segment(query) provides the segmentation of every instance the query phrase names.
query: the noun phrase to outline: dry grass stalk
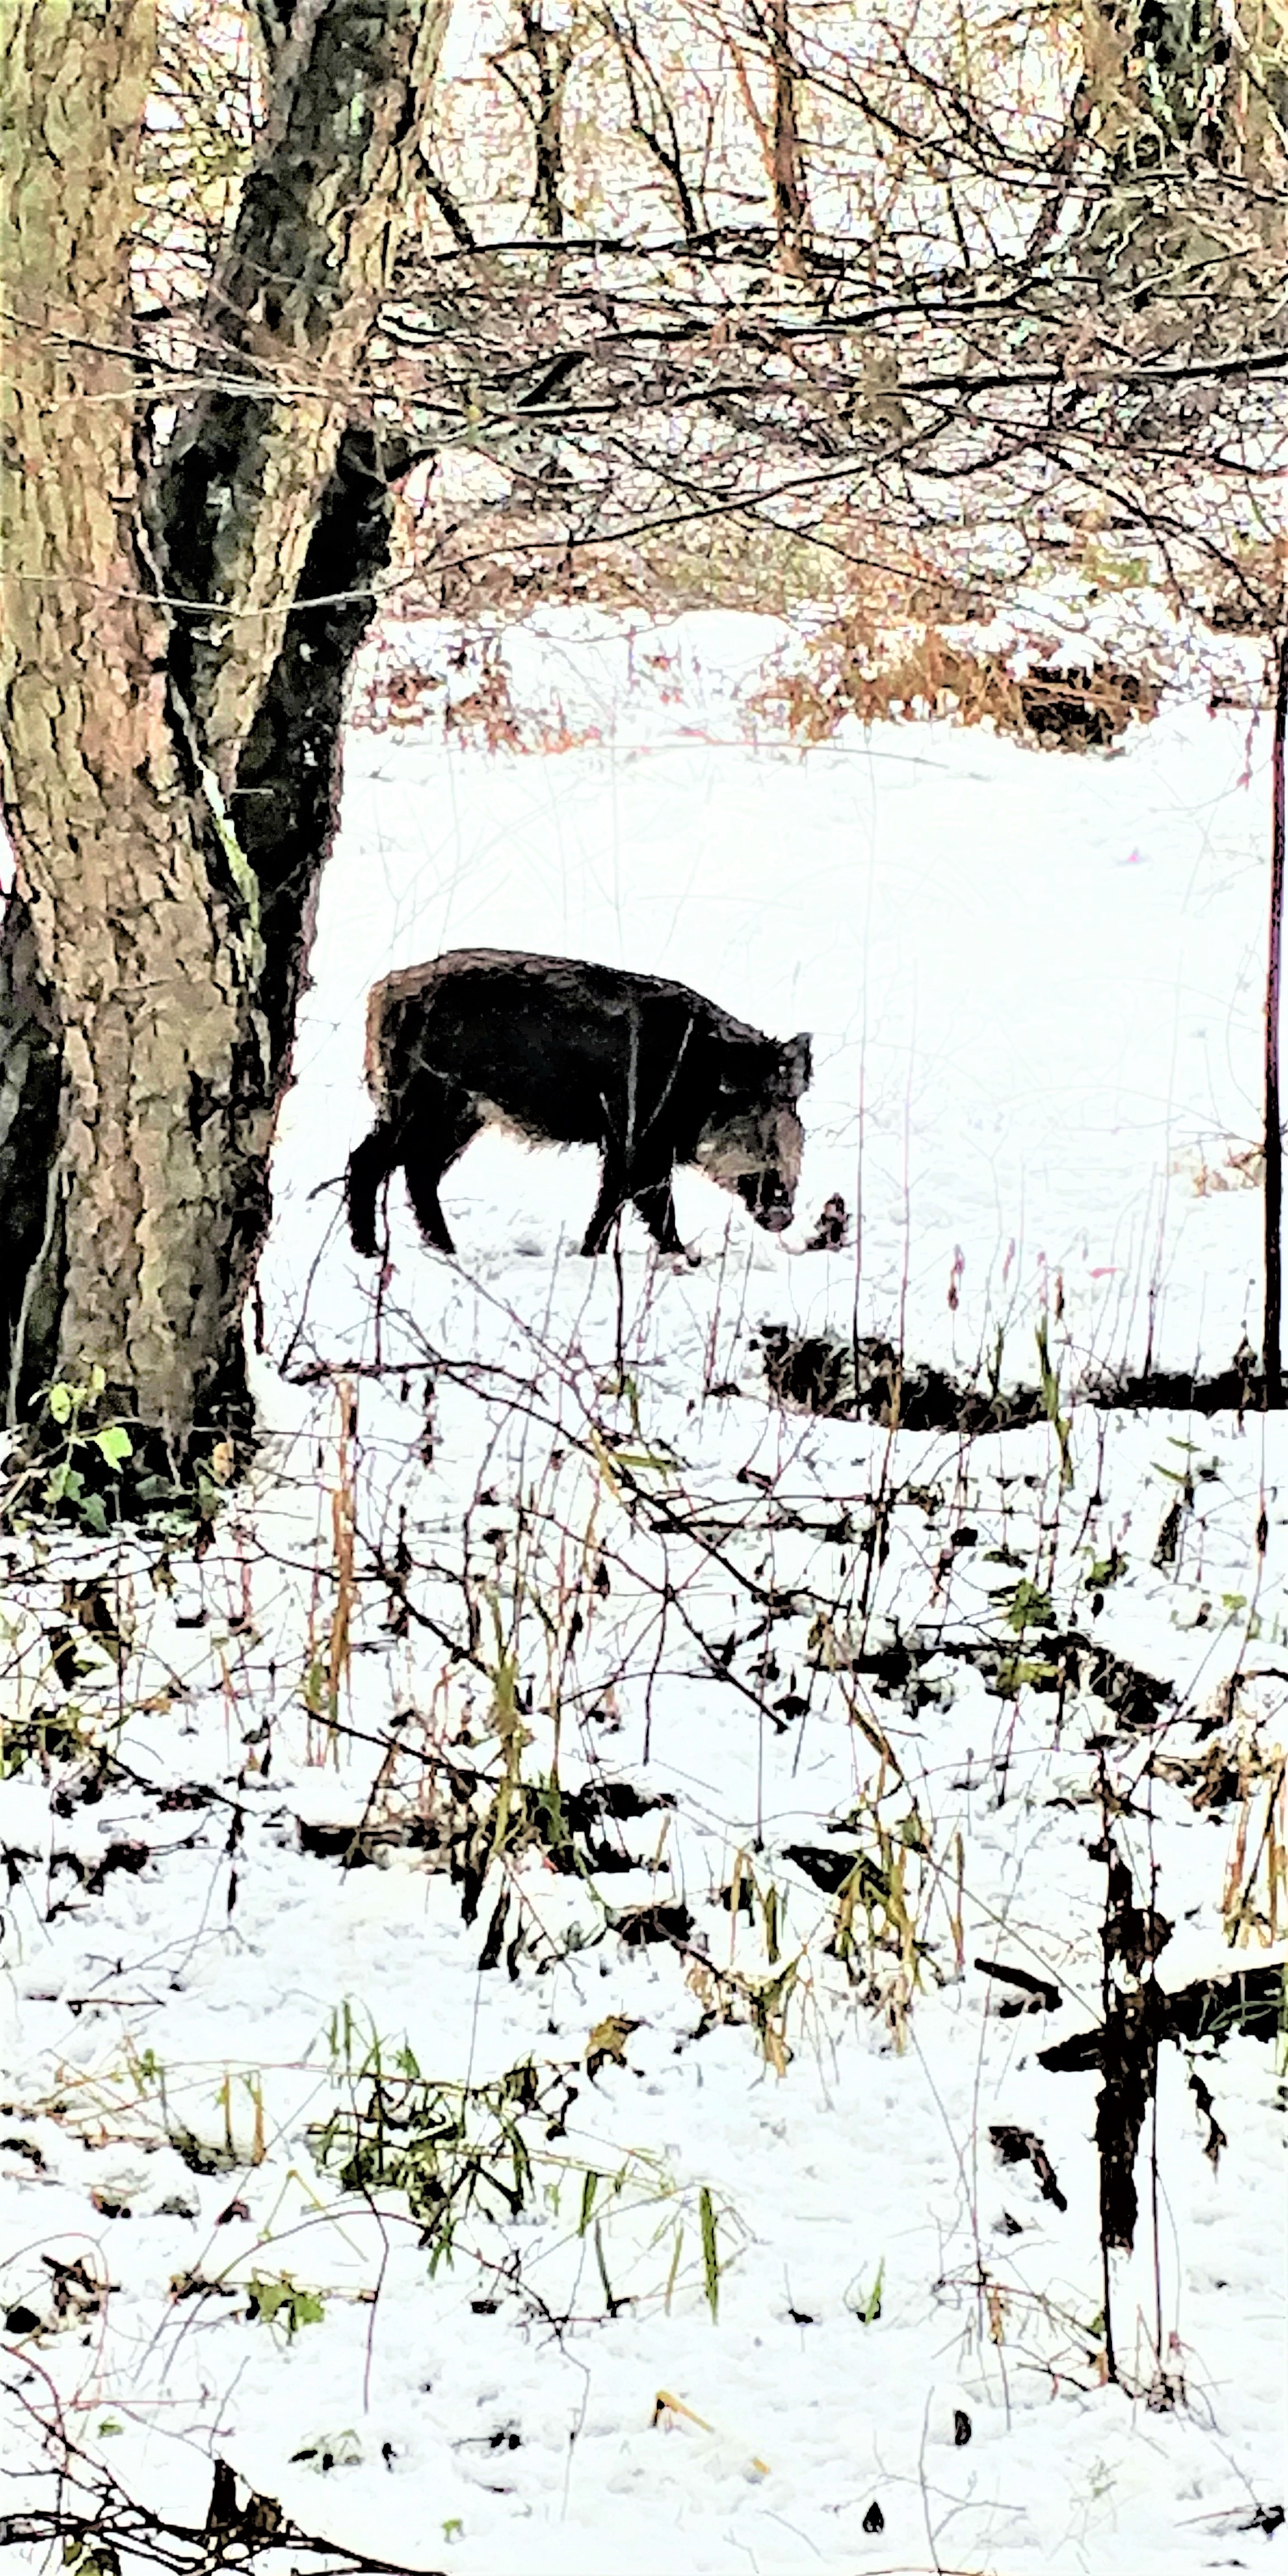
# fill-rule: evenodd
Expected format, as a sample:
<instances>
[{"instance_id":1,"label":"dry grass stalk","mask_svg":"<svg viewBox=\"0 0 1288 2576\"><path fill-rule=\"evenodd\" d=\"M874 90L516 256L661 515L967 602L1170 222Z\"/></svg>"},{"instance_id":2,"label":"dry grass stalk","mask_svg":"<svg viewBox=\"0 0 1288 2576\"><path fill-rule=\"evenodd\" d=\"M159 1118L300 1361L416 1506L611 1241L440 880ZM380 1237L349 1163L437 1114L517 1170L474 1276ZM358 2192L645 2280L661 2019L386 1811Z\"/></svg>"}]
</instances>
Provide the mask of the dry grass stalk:
<instances>
[{"instance_id":1,"label":"dry grass stalk","mask_svg":"<svg viewBox=\"0 0 1288 2576\"><path fill-rule=\"evenodd\" d=\"M1222 1917L1227 1941L1232 1945L1275 1944L1288 1914L1288 1838L1285 1833L1286 1759L1278 1747L1262 1776L1249 1782L1242 1796L1222 1896ZM1259 1808L1261 1812L1259 1831L1253 1832ZM1259 1884L1264 1886L1264 1901L1258 1901Z\"/></svg>"},{"instance_id":2,"label":"dry grass stalk","mask_svg":"<svg viewBox=\"0 0 1288 2576\"><path fill-rule=\"evenodd\" d=\"M864 723L945 719L964 726L984 724L1034 745L1080 751L1110 747L1133 721L1147 721L1157 712L1158 692L1149 680L1106 662L1087 668L1060 667L1034 658L1046 648L1029 638L1005 656L929 624L913 635L875 632L868 617L849 611L806 643L803 663L779 671L751 701L751 710L804 748L831 739L848 717Z\"/></svg>"}]
</instances>

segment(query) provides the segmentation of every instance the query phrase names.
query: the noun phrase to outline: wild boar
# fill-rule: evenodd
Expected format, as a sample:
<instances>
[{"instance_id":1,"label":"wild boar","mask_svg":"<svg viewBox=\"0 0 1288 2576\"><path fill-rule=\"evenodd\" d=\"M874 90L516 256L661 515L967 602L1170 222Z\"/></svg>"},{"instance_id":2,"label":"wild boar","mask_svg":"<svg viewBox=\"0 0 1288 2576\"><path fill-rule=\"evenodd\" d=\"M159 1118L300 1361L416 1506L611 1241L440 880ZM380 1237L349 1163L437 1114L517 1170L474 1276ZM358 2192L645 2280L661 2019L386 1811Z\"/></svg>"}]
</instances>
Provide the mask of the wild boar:
<instances>
[{"instance_id":1,"label":"wild boar","mask_svg":"<svg viewBox=\"0 0 1288 2576\"><path fill-rule=\"evenodd\" d=\"M663 1252L680 1252L671 1181L676 1164L693 1164L739 1197L760 1226L776 1233L791 1221L804 1137L796 1106L811 1074L810 1038L800 1034L785 1045L764 1035L677 982L563 958L479 949L457 951L386 977L370 992L365 1071L380 1119L348 1161L346 1191L351 1237L359 1254L376 1256L376 1198L389 1177L401 1167L424 1240L449 1254L454 1249L437 1194L445 1173L484 1126L501 1125L531 1142L593 1143L603 1155L600 1190L581 1249L589 1257L603 1251L618 1213L632 1201Z\"/></svg>"}]
</instances>

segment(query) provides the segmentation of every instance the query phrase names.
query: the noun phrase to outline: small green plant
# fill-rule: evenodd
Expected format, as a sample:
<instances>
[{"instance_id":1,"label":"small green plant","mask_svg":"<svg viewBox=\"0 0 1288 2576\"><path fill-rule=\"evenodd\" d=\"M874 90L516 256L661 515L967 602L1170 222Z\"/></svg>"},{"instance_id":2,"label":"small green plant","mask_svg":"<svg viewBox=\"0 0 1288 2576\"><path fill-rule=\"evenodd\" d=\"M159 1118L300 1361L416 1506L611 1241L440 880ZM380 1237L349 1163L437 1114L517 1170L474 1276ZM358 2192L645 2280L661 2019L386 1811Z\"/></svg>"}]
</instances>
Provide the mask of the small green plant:
<instances>
[{"instance_id":1,"label":"small green plant","mask_svg":"<svg viewBox=\"0 0 1288 2576\"><path fill-rule=\"evenodd\" d=\"M1005 1344L1004 1328L999 1324L996 1330L993 1346L988 1359L988 1392L990 1402L995 1404L999 1395Z\"/></svg>"},{"instance_id":2,"label":"small green plant","mask_svg":"<svg viewBox=\"0 0 1288 2576\"><path fill-rule=\"evenodd\" d=\"M736 2213L702 2186L697 2193L679 2192L659 2158L631 2150L615 2170L588 2165L558 2147L579 2067L537 2066L528 2059L482 2084L437 2082L424 2076L408 2044L389 2049L373 2031L363 2035L347 2000L330 2018L328 2041L334 2079L345 2084L348 2100L306 2133L316 2166L365 2199L378 2192L398 2194L420 2227L431 2276L462 2249L473 2252L466 2231L471 2220L503 2225L544 2211L557 2218L563 2185L578 2187L578 2212L572 2237L586 2241L595 2257L606 2313L614 2317L629 2303L612 2285L606 2231L611 2218L657 2207L661 2213L652 2244L670 2246L669 2300L695 2216L707 2295L714 2316L720 2276L730 2257L717 2255L716 2222L736 2241L740 2232Z\"/></svg>"},{"instance_id":3,"label":"small green plant","mask_svg":"<svg viewBox=\"0 0 1288 2576\"><path fill-rule=\"evenodd\" d=\"M613 2291L608 2272L603 2242L601 2222L597 2218L593 2225L593 2243L604 2300L605 2310L609 2318L613 2319L619 2314L624 2303Z\"/></svg>"},{"instance_id":4,"label":"small green plant","mask_svg":"<svg viewBox=\"0 0 1288 2576\"><path fill-rule=\"evenodd\" d=\"M325 2302L321 2294L302 2288L287 2272L271 2278L254 2272L248 2285L247 2319L264 2323L283 2333L288 2343L304 2325L323 2321L325 2313Z\"/></svg>"},{"instance_id":5,"label":"small green plant","mask_svg":"<svg viewBox=\"0 0 1288 2576\"><path fill-rule=\"evenodd\" d=\"M1013 1699L1023 1686L1045 1691L1057 1687L1061 1678L1061 1663L1040 1650L1040 1636L1027 1643L1031 1631L1052 1631L1058 1625L1050 1593L1022 1574L1013 1587L992 1595L994 1606L1002 1612L1006 1625L1021 1642L1019 1648L1001 1652L991 1687L1004 1698Z\"/></svg>"},{"instance_id":6,"label":"small green plant","mask_svg":"<svg viewBox=\"0 0 1288 2576\"><path fill-rule=\"evenodd\" d=\"M1097 1558L1093 1551L1089 1551L1090 1562L1083 1580L1084 1588L1091 1591L1105 1590L1121 1578L1126 1569L1126 1560L1114 1544L1105 1558Z\"/></svg>"},{"instance_id":7,"label":"small green plant","mask_svg":"<svg viewBox=\"0 0 1288 2576\"><path fill-rule=\"evenodd\" d=\"M1025 1577L1021 1577L1012 1590L993 1596L999 1607L1003 1605L1006 1624L1018 1636L1023 1637L1030 1628L1051 1629L1057 1625L1050 1595Z\"/></svg>"},{"instance_id":8,"label":"small green plant","mask_svg":"<svg viewBox=\"0 0 1288 2576\"><path fill-rule=\"evenodd\" d=\"M1047 1320L1044 1314L1035 1329L1039 1360L1039 1377L1044 1409L1057 1437L1061 1464L1060 1484L1065 1490L1073 1484L1073 1468L1070 1444L1070 1422L1061 1412L1058 1373L1050 1360Z\"/></svg>"},{"instance_id":9,"label":"small green plant","mask_svg":"<svg viewBox=\"0 0 1288 2576\"><path fill-rule=\"evenodd\" d=\"M84 2535L70 2534L63 2540L60 2563L65 2576L120 2576L120 2561L111 2543L93 2544Z\"/></svg>"},{"instance_id":10,"label":"small green plant","mask_svg":"<svg viewBox=\"0 0 1288 2576\"><path fill-rule=\"evenodd\" d=\"M716 2230L716 2215L709 2187L702 2185L699 2195L699 2218L702 2248L705 2291L713 2323L718 2322L720 2277L720 2266Z\"/></svg>"},{"instance_id":11,"label":"small green plant","mask_svg":"<svg viewBox=\"0 0 1288 2576\"><path fill-rule=\"evenodd\" d=\"M991 1688L1004 1699L1014 1699L1023 1686L1039 1690L1053 1690L1058 1686L1061 1676L1061 1666L1051 1658L1017 1653L1000 1656Z\"/></svg>"},{"instance_id":12,"label":"small green plant","mask_svg":"<svg viewBox=\"0 0 1288 2576\"><path fill-rule=\"evenodd\" d=\"M107 1501L112 1491L90 1481L106 1472L117 1479L124 1464L133 1454L133 1444L123 1424L112 1422L89 1429L83 1418L97 1405L106 1388L106 1375L100 1364L93 1363L82 1381L56 1380L47 1390L44 1407L49 1421L62 1436L61 1455L56 1457L47 1479L42 1498L45 1508L52 1512L64 1509L96 1535L105 1535L108 1528Z\"/></svg>"},{"instance_id":13,"label":"small green plant","mask_svg":"<svg viewBox=\"0 0 1288 2576\"><path fill-rule=\"evenodd\" d=\"M29 1761L35 1760L43 1770L50 1762L73 1760L93 1744L93 1733L79 1709L70 1703L56 1711L42 1706L27 1717L0 1718L0 1780L19 1774Z\"/></svg>"},{"instance_id":14,"label":"small green plant","mask_svg":"<svg viewBox=\"0 0 1288 2576\"><path fill-rule=\"evenodd\" d=\"M879 2261L871 2286L865 2290L861 2285L852 2283L845 2295L845 2303L861 2324L869 2325L877 2321L882 2313L884 2274L884 2256Z\"/></svg>"},{"instance_id":15,"label":"small green plant","mask_svg":"<svg viewBox=\"0 0 1288 2576\"><path fill-rule=\"evenodd\" d=\"M329 2035L333 2072L349 2085L349 2101L307 2132L317 2169L335 2175L346 2191L391 2191L405 2197L410 2215L420 2222L433 2276L442 2263L451 2263L460 2226L471 2214L494 2220L517 2219L536 2197L533 2150L527 2132L533 2121L542 2121L548 2138L559 2131L569 2096L568 2080L560 2071L525 2060L494 2080L475 2085L426 2079L407 2043L390 2053L374 2032L363 2047L348 2003L332 2016Z\"/></svg>"},{"instance_id":16,"label":"small green plant","mask_svg":"<svg viewBox=\"0 0 1288 2576\"><path fill-rule=\"evenodd\" d=\"M81 1376L58 1378L43 1390L38 1423L29 1446L19 1454L17 1471L1 1499L5 1520L18 1527L42 1513L100 1537L128 1516L145 1513L152 1529L181 1538L214 1520L237 1461L231 1439L217 1435L204 1455L191 1457L181 1481L157 1470L160 1443L148 1435L141 1451L125 1421L96 1418L108 1393L106 1373L100 1362L84 1364Z\"/></svg>"}]
</instances>

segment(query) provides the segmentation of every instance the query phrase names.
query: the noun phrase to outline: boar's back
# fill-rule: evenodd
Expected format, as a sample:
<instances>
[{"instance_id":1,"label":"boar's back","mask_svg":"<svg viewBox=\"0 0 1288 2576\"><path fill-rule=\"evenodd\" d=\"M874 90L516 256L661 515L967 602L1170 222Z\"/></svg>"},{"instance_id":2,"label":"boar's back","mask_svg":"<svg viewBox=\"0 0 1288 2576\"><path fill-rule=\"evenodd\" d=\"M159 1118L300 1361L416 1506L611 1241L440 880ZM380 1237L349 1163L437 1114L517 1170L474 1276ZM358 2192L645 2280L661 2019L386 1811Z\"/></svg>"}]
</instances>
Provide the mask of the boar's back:
<instances>
[{"instance_id":1,"label":"boar's back","mask_svg":"<svg viewBox=\"0 0 1288 2576\"><path fill-rule=\"evenodd\" d=\"M719 1099L756 1105L783 1093L783 1051L775 1042L678 982L572 960L500 951L459 951L386 978L372 995L368 1068L375 1087L386 1098L403 1099L424 1072L453 1080L521 1131L565 1142L603 1143L607 1131L626 1134L634 1104L636 1131L652 1122L684 1157Z\"/></svg>"}]
</instances>

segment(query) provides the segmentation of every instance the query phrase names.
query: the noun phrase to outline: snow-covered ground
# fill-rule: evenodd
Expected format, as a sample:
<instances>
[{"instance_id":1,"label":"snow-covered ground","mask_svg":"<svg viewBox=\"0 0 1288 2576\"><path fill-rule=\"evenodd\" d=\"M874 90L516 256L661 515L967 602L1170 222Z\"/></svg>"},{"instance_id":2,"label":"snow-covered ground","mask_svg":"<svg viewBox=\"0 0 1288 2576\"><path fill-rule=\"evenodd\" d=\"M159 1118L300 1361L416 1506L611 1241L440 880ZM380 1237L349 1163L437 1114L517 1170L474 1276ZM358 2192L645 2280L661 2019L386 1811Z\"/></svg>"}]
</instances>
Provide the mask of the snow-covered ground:
<instances>
[{"instance_id":1,"label":"snow-covered ground","mask_svg":"<svg viewBox=\"0 0 1288 2576\"><path fill-rule=\"evenodd\" d=\"M1029 1354L1028 1314L1040 1277L1062 1268L1071 1323L1105 1359L1144 1356L1153 1291L1156 1353L1191 1365L1199 1342L1226 1360L1246 1319L1256 1338L1259 1210L1230 1155L1254 1147L1259 1133L1261 1012L1268 854L1267 727L1249 744L1248 716L1173 709L1109 759L1040 755L976 730L892 724L807 754L747 746L736 694L766 654L764 622L726 616L684 620L649 642L576 648L563 629L511 639L515 698L559 703L571 731L598 729L601 741L552 759L483 759L432 733L352 738L344 835L327 880L295 1092L284 1123L272 1288L291 1307L319 1229L292 1196L337 1170L340 1139L362 1131L361 1028L366 989L386 969L467 944L546 949L680 977L768 1031L815 1033L802 1212L836 1189L863 1211L862 1309L869 1329L891 1329L906 1293L911 1345L938 1359L954 1346L947 1292L960 1246L955 1345L964 1358L1014 1310ZM559 1232L578 1240L593 1190L588 1158L539 1159L492 1137L476 1145L448 1187L468 1264L548 1258ZM853 1301L854 1258L834 1277L738 1233L765 1297L809 1325ZM682 1223L712 1241L723 1232L724 1204L696 1177L684 1184Z\"/></svg>"},{"instance_id":2,"label":"snow-covered ground","mask_svg":"<svg viewBox=\"0 0 1288 2576\"><path fill-rule=\"evenodd\" d=\"M1 2510L33 2504L34 2408L159 2511L200 2524L217 2455L303 2529L409 2566L505 2576L896 2569L1145 2571L1275 2563L1282 2546L1283 2038L1163 2036L1135 2163L1135 2249L1113 2251L1101 2272L1096 2071L1044 2067L1038 2052L1095 2030L1153 1948L1166 1994L1284 1957L1285 1421L1093 1412L1067 1396L1088 1367L1223 1365L1258 1326L1257 1118L1268 807L1265 726L1173 709L1111 759L1069 760L941 726L889 726L802 756L749 739L739 690L768 650L763 627L722 617L631 641L556 618L507 642L516 701L558 705L575 749L491 758L441 731L356 732L279 1151L259 1387L278 1442L198 1564L178 1541L8 1550L0 2235L13 2398ZM628 1219L620 1267L575 1256L594 1192L593 1158L480 1139L443 1188L457 1261L422 1251L396 1185L386 1292L341 1238L335 1180L368 1119L360 1067L365 990L385 970L464 944L543 948L677 976L771 1032L815 1036L798 1223L773 1240L696 1174L676 1194L700 1268L659 1264ZM787 1414L766 1402L758 1328L852 1331L930 1363L1033 1385L1043 1321L1069 1425L971 1439ZM860 1219L844 1251L804 1248L831 1191ZM448 675L442 636L398 638Z\"/></svg>"}]
</instances>

